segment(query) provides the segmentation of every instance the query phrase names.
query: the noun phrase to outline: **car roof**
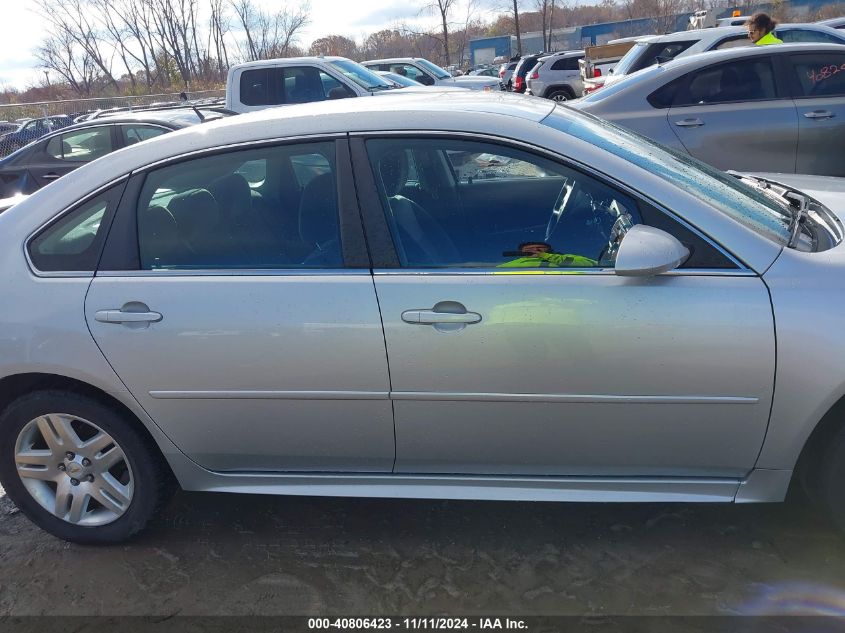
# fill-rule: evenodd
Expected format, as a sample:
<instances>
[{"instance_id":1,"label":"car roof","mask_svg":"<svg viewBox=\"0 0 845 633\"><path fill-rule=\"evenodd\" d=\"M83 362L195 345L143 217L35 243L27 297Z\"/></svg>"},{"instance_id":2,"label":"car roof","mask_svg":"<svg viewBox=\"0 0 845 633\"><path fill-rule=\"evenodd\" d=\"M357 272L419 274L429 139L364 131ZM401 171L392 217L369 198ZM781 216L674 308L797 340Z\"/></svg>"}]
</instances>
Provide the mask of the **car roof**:
<instances>
[{"instance_id":1,"label":"car roof","mask_svg":"<svg viewBox=\"0 0 845 633\"><path fill-rule=\"evenodd\" d=\"M361 62L362 64L381 63L408 63L421 60L428 61L424 58L412 57L392 57L390 58L385 58L368 60Z\"/></svg>"},{"instance_id":2,"label":"car roof","mask_svg":"<svg viewBox=\"0 0 845 633\"><path fill-rule=\"evenodd\" d=\"M553 58L563 57L578 56L583 56L586 52L583 50L569 50L565 51L560 51L551 53L543 56L538 59L545 61L549 60Z\"/></svg>"},{"instance_id":3,"label":"car roof","mask_svg":"<svg viewBox=\"0 0 845 633\"><path fill-rule=\"evenodd\" d=\"M841 44L802 42L796 43L780 44L776 46L752 46L740 47L711 51L707 51L690 55L678 57L661 65L666 70L678 68L689 65L693 66L704 62L711 63L716 63L720 61L744 57L750 57L760 55L785 54L802 51L841 52L845 51Z\"/></svg>"},{"instance_id":4,"label":"car roof","mask_svg":"<svg viewBox=\"0 0 845 633\"><path fill-rule=\"evenodd\" d=\"M232 66L229 70L236 69L254 67L263 67L275 65L285 65L287 66L299 64L313 64L322 62L341 61L352 61L345 57L335 56L303 56L301 57L294 57L267 59L240 63Z\"/></svg>"}]
</instances>

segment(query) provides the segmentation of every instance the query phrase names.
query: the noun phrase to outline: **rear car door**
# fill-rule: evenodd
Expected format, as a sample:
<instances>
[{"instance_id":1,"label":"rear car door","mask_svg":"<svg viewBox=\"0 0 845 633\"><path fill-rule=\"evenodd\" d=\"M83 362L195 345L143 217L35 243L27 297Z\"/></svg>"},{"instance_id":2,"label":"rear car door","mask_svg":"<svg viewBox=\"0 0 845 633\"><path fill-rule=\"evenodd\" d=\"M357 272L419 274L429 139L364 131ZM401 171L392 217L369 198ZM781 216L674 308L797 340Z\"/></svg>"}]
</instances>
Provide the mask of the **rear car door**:
<instances>
[{"instance_id":1,"label":"rear car door","mask_svg":"<svg viewBox=\"0 0 845 633\"><path fill-rule=\"evenodd\" d=\"M101 262L86 299L86 318L96 342L127 388L176 445L197 463L214 471L253 471L390 472L394 458L394 432L383 334L351 178L346 140L327 139L227 150L182 159L133 175L111 229Z\"/></svg>"},{"instance_id":2,"label":"rear car door","mask_svg":"<svg viewBox=\"0 0 845 633\"><path fill-rule=\"evenodd\" d=\"M667 122L690 155L721 169L794 173L798 133L798 119L795 107L786 87L776 81L771 56L741 59L697 69L678 81Z\"/></svg>"},{"instance_id":3,"label":"rear car door","mask_svg":"<svg viewBox=\"0 0 845 633\"><path fill-rule=\"evenodd\" d=\"M354 139L356 181L365 216L388 352L396 428L396 473L622 476L742 476L752 468L762 444L770 408L774 368L774 333L770 300L762 281L675 219L597 175L495 140L442 137L419 137ZM607 246L612 228L622 218L663 228L691 246L695 256L673 274L647 278L616 277ZM522 183L520 204L510 204L492 184L496 180ZM452 183L432 177L430 167L438 158L450 168Z\"/></svg>"},{"instance_id":4,"label":"rear car door","mask_svg":"<svg viewBox=\"0 0 845 633\"><path fill-rule=\"evenodd\" d=\"M798 114L798 124L799 128L796 173L836 176L845 176L845 156L842 151L845 146L845 48L842 52L826 51L822 53L798 53L789 55L792 86Z\"/></svg>"}]
</instances>

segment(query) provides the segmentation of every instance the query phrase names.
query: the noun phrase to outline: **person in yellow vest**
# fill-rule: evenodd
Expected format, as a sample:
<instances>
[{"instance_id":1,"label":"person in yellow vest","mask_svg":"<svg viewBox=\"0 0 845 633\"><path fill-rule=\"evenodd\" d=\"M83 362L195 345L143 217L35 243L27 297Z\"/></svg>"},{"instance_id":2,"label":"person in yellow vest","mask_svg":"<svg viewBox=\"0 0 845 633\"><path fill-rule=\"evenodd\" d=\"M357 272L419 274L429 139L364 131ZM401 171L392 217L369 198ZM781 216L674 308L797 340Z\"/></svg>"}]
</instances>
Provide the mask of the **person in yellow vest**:
<instances>
[{"instance_id":1,"label":"person in yellow vest","mask_svg":"<svg viewBox=\"0 0 845 633\"><path fill-rule=\"evenodd\" d=\"M597 266L597 261L580 255L553 253L550 245L544 242L526 242L519 245L518 251L506 253L507 256L520 256L516 259L502 264L497 267L514 268L550 268L573 267L580 268Z\"/></svg>"},{"instance_id":2,"label":"person in yellow vest","mask_svg":"<svg viewBox=\"0 0 845 633\"><path fill-rule=\"evenodd\" d=\"M760 46L784 43L772 33L778 23L765 13L759 12L754 14L745 24L748 30L748 36L754 44Z\"/></svg>"}]
</instances>

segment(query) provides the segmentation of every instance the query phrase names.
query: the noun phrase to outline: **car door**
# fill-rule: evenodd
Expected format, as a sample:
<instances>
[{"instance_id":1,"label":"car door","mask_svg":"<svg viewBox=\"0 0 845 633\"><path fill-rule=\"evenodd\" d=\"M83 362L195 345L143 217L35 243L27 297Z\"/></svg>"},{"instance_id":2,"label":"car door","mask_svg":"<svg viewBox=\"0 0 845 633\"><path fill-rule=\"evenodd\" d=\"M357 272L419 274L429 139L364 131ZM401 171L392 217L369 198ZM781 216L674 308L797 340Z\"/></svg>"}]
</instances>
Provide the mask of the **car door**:
<instances>
[{"instance_id":1,"label":"car door","mask_svg":"<svg viewBox=\"0 0 845 633\"><path fill-rule=\"evenodd\" d=\"M845 176L845 158L842 150L845 145L845 53L827 51L814 53L789 54L791 77L795 102L797 107L799 128L796 173L836 176Z\"/></svg>"},{"instance_id":2,"label":"car door","mask_svg":"<svg viewBox=\"0 0 845 633\"><path fill-rule=\"evenodd\" d=\"M351 182L345 141L327 140L233 149L172 162L133 176L111 230L101 264L86 299L86 318L97 344L130 392L178 447L201 466L218 471L390 472L394 458L393 424L383 334Z\"/></svg>"},{"instance_id":3,"label":"car door","mask_svg":"<svg viewBox=\"0 0 845 633\"><path fill-rule=\"evenodd\" d=\"M41 146L32 156L29 162L29 172L39 188L44 186L66 174L89 162L112 152L116 147L114 137L114 126L101 125L94 127L88 127L54 136Z\"/></svg>"},{"instance_id":4,"label":"car door","mask_svg":"<svg viewBox=\"0 0 845 633\"><path fill-rule=\"evenodd\" d=\"M443 138L355 138L356 180L366 221L390 367L397 447L395 472L496 475L741 476L754 466L767 424L774 371L774 337L771 306L764 284L706 240L669 216L600 177L496 141ZM648 278L624 278L614 275L612 249L608 248L612 229L625 223L647 223L670 230L691 247L695 256L676 273ZM422 165L435 152L452 168L453 182L420 181L421 192L407 187L410 162ZM484 205L477 186L494 179L535 180L534 190L524 187L520 205L507 204L493 186ZM483 180L469 176L479 157L499 157L499 167ZM453 208L442 209L442 200L459 201Z\"/></svg>"},{"instance_id":5,"label":"car door","mask_svg":"<svg viewBox=\"0 0 845 633\"><path fill-rule=\"evenodd\" d=\"M785 87L777 85L771 58L755 56L700 68L688 74L679 85L668 115L669 125L690 155L721 169L794 173L798 133L798 119L795 107Z\"/></svg>"}]
</instances>

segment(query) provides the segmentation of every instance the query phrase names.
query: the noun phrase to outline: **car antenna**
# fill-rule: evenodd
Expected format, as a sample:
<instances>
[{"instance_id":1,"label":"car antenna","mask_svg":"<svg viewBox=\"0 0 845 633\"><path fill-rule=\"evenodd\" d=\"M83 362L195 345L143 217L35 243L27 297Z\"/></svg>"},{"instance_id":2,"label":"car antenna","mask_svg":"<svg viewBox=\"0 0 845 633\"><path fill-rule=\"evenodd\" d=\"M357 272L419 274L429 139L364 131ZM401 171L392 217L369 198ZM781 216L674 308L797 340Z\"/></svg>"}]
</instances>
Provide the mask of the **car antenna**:
<instances>
[{"instance_id":1,"label":"car antenna","mask_svg":"<svg viewBox=\"0 0 845 633\"><path fill-rule=\"evenodd\" d=\"M205 121L205 117L196 106L192 104L190 107L192 108L198 117L201 123Z\"/></svg>"}]
</instances>

